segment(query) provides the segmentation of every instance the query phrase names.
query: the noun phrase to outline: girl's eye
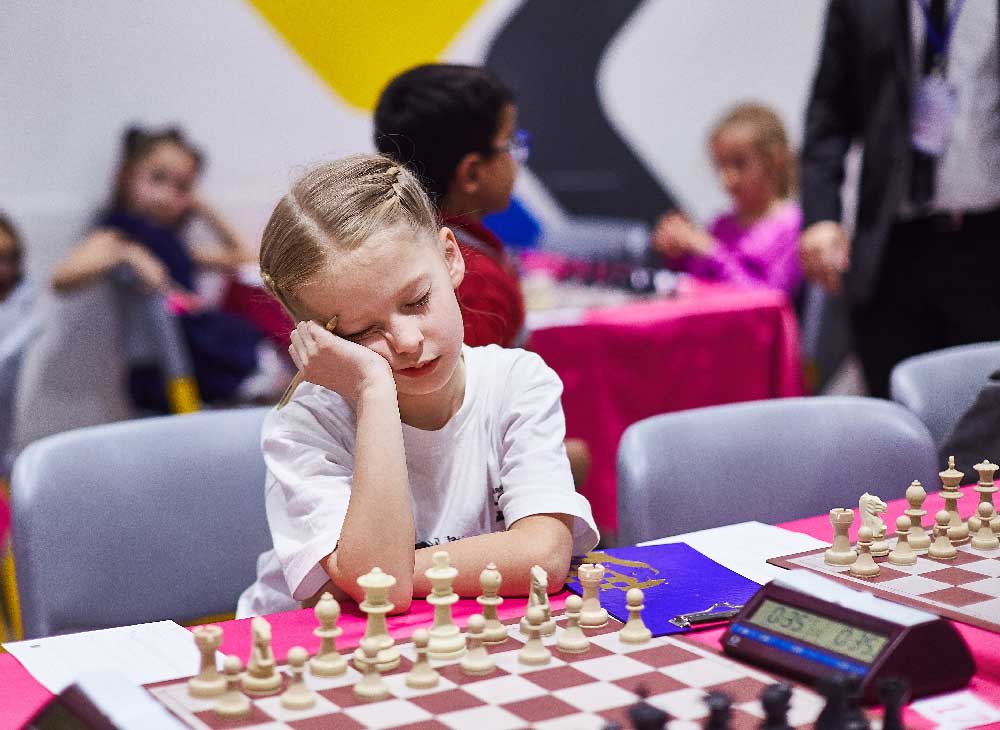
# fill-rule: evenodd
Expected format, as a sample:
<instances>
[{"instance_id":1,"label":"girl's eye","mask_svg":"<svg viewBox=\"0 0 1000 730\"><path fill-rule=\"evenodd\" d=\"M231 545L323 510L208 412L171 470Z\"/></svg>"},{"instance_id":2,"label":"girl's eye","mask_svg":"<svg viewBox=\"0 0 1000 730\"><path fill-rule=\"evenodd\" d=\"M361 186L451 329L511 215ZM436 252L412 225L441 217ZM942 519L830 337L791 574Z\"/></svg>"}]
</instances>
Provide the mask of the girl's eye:
<instances>
[{"instance_id":1,"label":"girl's eye","mask_svg":"<svg viewBox=\"0 0 1000 730\"><path fill-rule=\"evenodd\" d=\"M408 305L412 308L421 308L425 306L429 303L430 297L430 290L428 290L420 299L415 302L413 302Z\"/></svg>"}]
</instances>

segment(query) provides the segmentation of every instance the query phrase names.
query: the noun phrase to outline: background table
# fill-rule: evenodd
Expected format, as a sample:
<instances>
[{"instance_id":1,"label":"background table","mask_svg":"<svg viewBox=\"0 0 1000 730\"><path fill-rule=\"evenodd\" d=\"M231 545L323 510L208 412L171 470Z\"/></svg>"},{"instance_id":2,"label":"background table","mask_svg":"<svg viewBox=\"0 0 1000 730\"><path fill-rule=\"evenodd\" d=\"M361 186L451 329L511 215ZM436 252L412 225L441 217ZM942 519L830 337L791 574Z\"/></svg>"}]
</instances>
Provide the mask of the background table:
<instances>
[{"instance_id":1,"label":"background table","mask_svg":"<svg viewBox=\"0 0 1000 730\"><path fill-rule=\"evenodd\" d=\"M583 311L566 324L539 327L531 332L530 344L561 377L564 385L563 405L567 422L567 435L585 440L592 454L592 473L579 491L589 499L599 528L612 541L617 525L616 492L616 456L619 440L628 426L649 416L692 408L742 401L803 395L803 384L796 319L782 291L742 290L690 282L675 297Z\"/></svg>"}]
</instances>

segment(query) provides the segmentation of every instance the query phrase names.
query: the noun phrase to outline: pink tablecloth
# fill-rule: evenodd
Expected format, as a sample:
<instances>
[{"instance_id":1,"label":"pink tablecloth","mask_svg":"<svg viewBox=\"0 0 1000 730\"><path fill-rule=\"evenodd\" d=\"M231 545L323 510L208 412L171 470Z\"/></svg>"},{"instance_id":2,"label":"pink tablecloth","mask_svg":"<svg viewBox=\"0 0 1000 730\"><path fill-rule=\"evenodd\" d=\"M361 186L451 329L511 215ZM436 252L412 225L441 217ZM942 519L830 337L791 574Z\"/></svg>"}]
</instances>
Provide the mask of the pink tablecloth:
<instances>
[{"instance_id":1,"label":"pink tablecloth","mask_svg":"<svg viewBox=\"0 0 1000 730\"><path fill-rule=\"evenodd\" d=\"M567 436L584 439L592 452L592 469L588 482L579 489L589 500L601 531L613 534L617 526L615 462L618 443L626 427L649 416L691 408L759 399L802 395L803 391L796 320L783 293L775 291L746 291L707 285L688 285L678 297L589 312L582 323L534 330L530 344L562 378L564 385L563 405L567 420Z\"/></svg>"}]
</instances>

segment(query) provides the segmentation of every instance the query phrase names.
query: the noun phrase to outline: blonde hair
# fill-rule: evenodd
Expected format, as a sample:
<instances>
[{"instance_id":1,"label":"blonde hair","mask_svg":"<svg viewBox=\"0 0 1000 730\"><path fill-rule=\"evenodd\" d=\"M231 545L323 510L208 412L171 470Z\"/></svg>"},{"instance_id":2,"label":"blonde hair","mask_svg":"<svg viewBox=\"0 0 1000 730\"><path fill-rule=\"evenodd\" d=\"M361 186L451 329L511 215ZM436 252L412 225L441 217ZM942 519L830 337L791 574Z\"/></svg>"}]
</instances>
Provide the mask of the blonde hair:
<instances>
[{"instance_id":1,"label":"blonde hair","mask_svg":"<svg viewBox=\"0 0 1000 730\"><path fill-rule=\"evenodd\" d=\"M297 321L307 318L295 294L300 287L314 280L327 263L335 250L348 251L355 249L368 239L388 229L405 226L415 233L436 233L439 227L437 213L421 183L414 175L389 157L381 155L357 155L319 165L309 170L294 183L289 193L278 202L263 233L259 257L261 277L268 290Z\"/></svg>"},{"instance_id":2,"label":"blonde hair","mask_svg":"<svg viewBox=\"0 0 1000 730\"><path fill-rule=\"evenodd\" d=\"M731 108L714 124L709 135L709 142L713 141L724 131L735 126L746 126L752 130L754 147L771 165L776 177L777 194L782 198L789 197L797 188L797 167L795 157L791 152L786 131L779 115L770 108L758 103L742 103Z\"/></svg>"}]
</instances>

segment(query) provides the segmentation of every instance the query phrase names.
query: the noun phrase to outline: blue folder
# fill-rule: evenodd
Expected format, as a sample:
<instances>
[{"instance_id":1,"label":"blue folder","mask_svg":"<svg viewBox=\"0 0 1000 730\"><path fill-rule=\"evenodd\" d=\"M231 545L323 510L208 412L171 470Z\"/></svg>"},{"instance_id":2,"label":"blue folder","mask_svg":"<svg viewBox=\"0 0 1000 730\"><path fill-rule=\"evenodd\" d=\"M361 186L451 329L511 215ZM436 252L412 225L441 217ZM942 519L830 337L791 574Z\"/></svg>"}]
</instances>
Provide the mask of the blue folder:
<instances>
[{"instance_id":1,"label":"blue folder","mask_svg":"<svg viewBox=\"0 0 1000 730\"><path fill-rule=\"evenodd\" d=\"M642 588L644 595L643 621L655 637L691 630L669 623L675 616L703 611L717 603L725 602L742 606L760 588L758 584L710 559L687 544L670 544L613 548L574 558L567 587L578 595L583 593L577 575L579 563L601 563L606 569L599 593L601 603L613 617L627 622L626 592L632 587Z\"/></svg>"}]
</instances>

